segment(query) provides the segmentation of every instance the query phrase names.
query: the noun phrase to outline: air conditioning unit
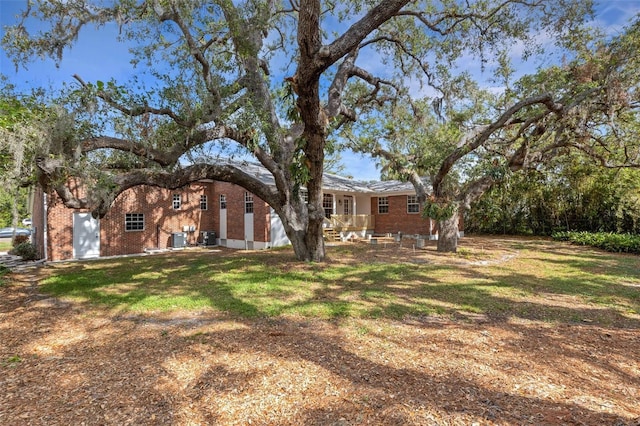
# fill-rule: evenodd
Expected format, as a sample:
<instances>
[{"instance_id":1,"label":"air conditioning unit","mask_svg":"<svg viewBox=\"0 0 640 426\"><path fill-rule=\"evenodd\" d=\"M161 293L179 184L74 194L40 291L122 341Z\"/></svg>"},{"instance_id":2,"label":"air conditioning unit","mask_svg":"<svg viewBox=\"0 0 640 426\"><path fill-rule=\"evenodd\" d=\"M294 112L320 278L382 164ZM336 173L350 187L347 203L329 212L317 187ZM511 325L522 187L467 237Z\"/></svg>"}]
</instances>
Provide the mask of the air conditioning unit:
<instances>
[{"instance_id":1,"label":"air conditioning unit","mask_svg":"<svg viewBox=\"0 0 640 426\"><path fill-rule=\"evenodd\" d=\"M207 246L211 246L216 245L216 235L215 231L203 231L202 234L202 245Z\"/></svg>"},{"instance_id":2,"label":"air conditioning unit","mask_svg":"<svg viewBox=\"0 0 640 426\"><path fill-rule=\"evenodd\" d=\"M186 247L186 233L182 232L172 233L172 247L175 248L182 248Z\"/></svg>"}]
</instances>

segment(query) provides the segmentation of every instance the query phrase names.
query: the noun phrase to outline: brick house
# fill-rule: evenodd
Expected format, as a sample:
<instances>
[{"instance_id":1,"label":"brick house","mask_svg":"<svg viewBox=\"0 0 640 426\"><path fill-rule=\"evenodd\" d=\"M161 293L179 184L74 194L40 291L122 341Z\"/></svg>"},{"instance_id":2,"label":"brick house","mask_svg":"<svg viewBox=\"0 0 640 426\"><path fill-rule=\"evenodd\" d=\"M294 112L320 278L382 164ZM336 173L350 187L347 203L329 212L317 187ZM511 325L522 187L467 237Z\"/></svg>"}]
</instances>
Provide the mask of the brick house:
<instances>
[{"instance_id":1,"label":"brick house","mask_svg":"<svg viewBox=\"0 0 640 426\"><path fill-rule=\"evenodd\" d=\"M66 208L55 194L46 194L37 189L32 202L34 241L42 258L49 260L98 257L142 253L148 250L215 244L231 248L262 249L290 244L279 217L267 203L237 185L215 181L200 181L175 190L146 186L136 187L120 193L103 219L93 219L90 212ZM428 239L436 239L436 224L428 218L422 218L412 185L396 181L377 182L369 184L326 173L323 184L323 204L327 218L324 228L328 239L366 238L372 235L397 234L413 235ZM272 177L259 165L244 162L243 171L253 174L267 184L273 184ZM70 188L80 196L83 189L78 186Z\"/></svg>"}]
</instances>

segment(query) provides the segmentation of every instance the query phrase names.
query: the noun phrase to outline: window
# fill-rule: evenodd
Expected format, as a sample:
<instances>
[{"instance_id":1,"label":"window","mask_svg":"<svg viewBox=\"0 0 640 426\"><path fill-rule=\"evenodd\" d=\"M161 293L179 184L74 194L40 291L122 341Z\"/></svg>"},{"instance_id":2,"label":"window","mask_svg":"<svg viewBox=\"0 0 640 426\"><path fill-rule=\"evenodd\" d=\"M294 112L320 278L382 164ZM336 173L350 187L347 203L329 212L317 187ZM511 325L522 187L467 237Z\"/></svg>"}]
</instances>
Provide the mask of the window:
<instances>
[{"instance_id":1,"label":"window","mask_svg":"<svg viewBox=\"0 0 640 426\"><path fill-rule=\"evenodd\" d=\"M179 194L174 194L173 197L173 209L175 210L179 210L181 207L181 195Z\"/></svg>"},{"instance_id":2,"label":"window","mask_svg":"<svg viewBox=\"0 0 640 426\"><path fill-rule=\"evenodd\" d=\"M200 209L203 210L208 210L208 204L207 195L201 195L200 198Z\"/></svg>"},{"instance_id":3,"label":"window","mask_svg":"<svg viewBox=\"0 0 640 426\"><path fill-rule=\"evenodd\" d=\"M419 213L420 210L420 206L418 201L417 196L411 195L407 197L407 212L410 213Z\"/></svg>"},{"instance_id":4,"label":"window","mask_svg":"<svg viewBox=\"0 0 640 426\"><path fill-rule=\"evenodd\" d=\"M323 207L325 214L325 218L330 218L333 213L333 195L331 194L323 194Z\"/></svg>"},{"instance_id":5,"label":"window","mask_svg":"<svg viewBox=\"0 0 640 426\"><path fill-rule=\"evenodd\" d=\"M308 191L306 190L300 190L300 195L301 199L304 203L308 203Z\"/></svg>"},{"instance_id":6,"label":"window","mask_svg":"<svg viewBox=\"0 0 640 426\"><path fill-rule=\"evenodd\" d=\"M125 216L125 231L144 231L144 213L126 213Z\"/></svg>"},{"instance_id":7,"label":"window","mask_svg":"<svg viewBox=\"0 0 640 426\"><path fill-rule=\"evenodd\" d=\"M226 195L222 194L221 194L219 198L220 206L220 210L225 209L227 208Z\"/></svg>"},{"instance_id":8,"label":"window","mask_svg":"<svg viewBox=\"0 0 640 426\"><path fill-rule=\"evenodd\" d=\"M250 192L245 192L245 214L249 214L254 212L253 194L249 193Z\"/></svg>"},{"instance_id":9,"label":"window","mask_svg":"<svg viewBox=\"0 0 640 426\"><path fill-rule=\"evenodd\" d=\"M344 215L350 216L353 212L353 197L351 196L344 196L343 201L343 205L344 205L343 209Z\"/></svg>"},{"instance_id":10,"label":"window","mask_svg":"<svg viewBox=\"0 0 640 426\"><path fill-rule=\"evenodd\" d=\"M378 213L381 214L385 214L389 212L389 205L388 198L386 197L378 197Z\"/></svg>"}]
</instances>

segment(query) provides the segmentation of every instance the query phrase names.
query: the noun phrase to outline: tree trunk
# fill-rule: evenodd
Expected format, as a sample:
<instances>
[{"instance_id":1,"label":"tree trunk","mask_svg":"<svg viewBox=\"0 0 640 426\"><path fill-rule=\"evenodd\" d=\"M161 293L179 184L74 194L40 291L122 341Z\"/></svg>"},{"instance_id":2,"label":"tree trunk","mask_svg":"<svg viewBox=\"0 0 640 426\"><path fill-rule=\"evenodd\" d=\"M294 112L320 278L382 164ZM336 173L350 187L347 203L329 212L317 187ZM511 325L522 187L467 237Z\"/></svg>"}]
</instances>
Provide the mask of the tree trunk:
<instances>
[{"instance_id":1,"label":"tree trunk","mask_svg":"<svg viewBox=\"0 0 640 426\"><path fill-rule=\"evenodd\" d=\"M324 216L322 211L315 214L311 208L308 215L308 221L304 219L308 214L302 210L306 206L301 205L296 207L290 206L278 212L286 233L292 245L296 258L301 261L316 262L324 261L325 255L325 249L322 225Z\"/></svg>"},{"instance_id":2,"label":"tree trunk","mask_svg":"<svg viewBox=\"0 0 640 426\"><path fill-rule=\"evenodd\" d=\"M317 229L309 222L309 228L305 230L287 232L287 236L291 242L296 258L301 261L314 262L320 262L324 260L325 256L325 249L322 228Z\"/></svg>"},{"instance_id":3,"label":"tree trunk","mask_svg":"<svg viewBox=\"0 0 640 426\"><path fill-rule=\"evenodd\" d=\"M450 252L454 253L457 251L458 233L459 212L455 210L453 215L447 219L438 221L438 231L437 252Z\"/></svg>"}]
</instances>

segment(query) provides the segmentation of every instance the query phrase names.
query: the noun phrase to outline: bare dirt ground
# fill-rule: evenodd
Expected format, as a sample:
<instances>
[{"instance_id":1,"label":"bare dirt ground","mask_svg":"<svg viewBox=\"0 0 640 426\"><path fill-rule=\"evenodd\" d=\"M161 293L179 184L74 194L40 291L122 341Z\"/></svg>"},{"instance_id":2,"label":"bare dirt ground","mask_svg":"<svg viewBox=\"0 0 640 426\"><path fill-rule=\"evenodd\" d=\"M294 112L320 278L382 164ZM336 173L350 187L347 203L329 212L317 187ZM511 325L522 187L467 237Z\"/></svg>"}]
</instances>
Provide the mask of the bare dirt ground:
<instances>
[{"instance_id":1,"label":"bare dirt ground","mask_svg":"<svg viewBox=\"0 0 640 426\"><path fill-rule=\"evenodd\" d=\"M98 308L57 300L39 293L33 273L15 276L15 282L0 288L0 425L10 425L368 425L640 425L640 333L637 327L615 323L605 328L591 324L554 324L522 319L489 320L485 318L458 320L436 318L314 320L292 317L251 320L237 320L209 314L192 313L142 316L117 314ZM508 262L514 252L497 240L480 239L466 243L483 255L466 259L429 252L411 258L417 262ZM357 261L393 261L393 257L405 258L413 249L405 246L406 253L390 246L386 253L383 246ZM291 256L276 251L273 256ZM340 255L341 261L356 261Z\"/></svg>"}]
</instances>

